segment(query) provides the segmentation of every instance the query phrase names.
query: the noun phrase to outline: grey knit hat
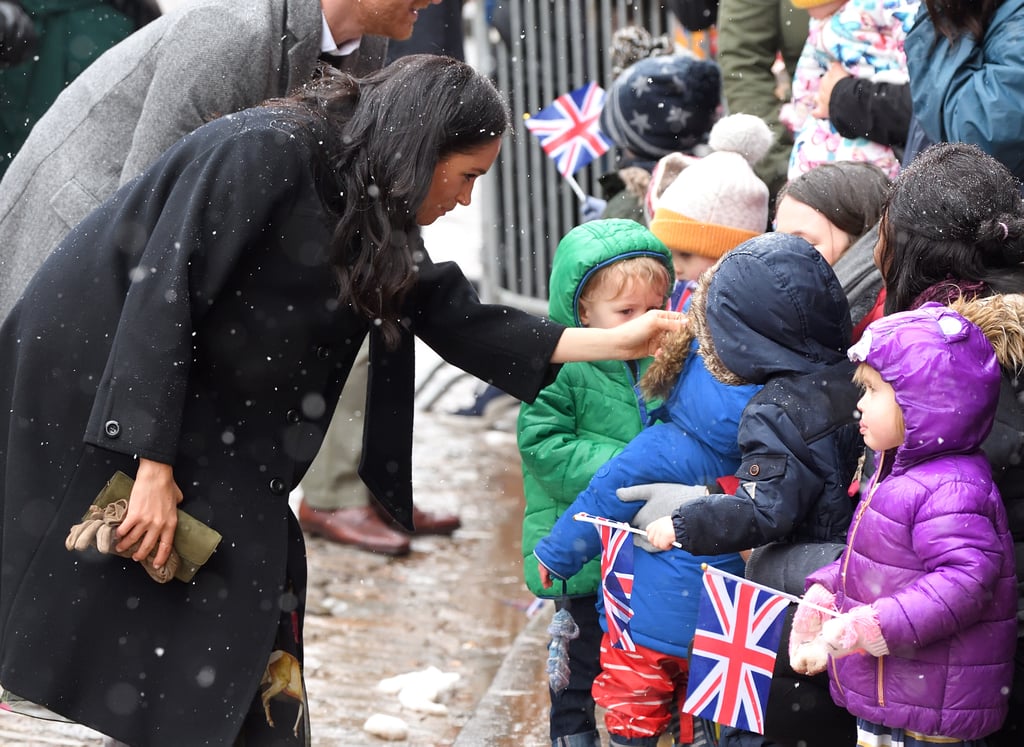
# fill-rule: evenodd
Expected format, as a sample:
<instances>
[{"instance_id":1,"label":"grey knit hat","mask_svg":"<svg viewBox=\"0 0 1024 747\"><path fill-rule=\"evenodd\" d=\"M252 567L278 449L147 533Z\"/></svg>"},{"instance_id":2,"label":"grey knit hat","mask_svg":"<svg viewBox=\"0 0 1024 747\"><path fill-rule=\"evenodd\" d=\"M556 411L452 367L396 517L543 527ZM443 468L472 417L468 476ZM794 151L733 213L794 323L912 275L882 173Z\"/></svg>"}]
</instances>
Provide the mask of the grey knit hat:
<instances>
[{"instance_id":1,"label":"grey knit hat","mask_svg":"<svg viewBox=\"0 0 1024 747\"><path fill-rule=\"evenodd\" d=\"M641 60L625 70L618 76L608 92L600 119L601 130L619 147L630 150L639 157L654 160L675 151L687 152L706 140L712 126L718 118L721 96L721 75L717 63L688 55L677 54L652 57Z\"/></svg>"}]
</instances>

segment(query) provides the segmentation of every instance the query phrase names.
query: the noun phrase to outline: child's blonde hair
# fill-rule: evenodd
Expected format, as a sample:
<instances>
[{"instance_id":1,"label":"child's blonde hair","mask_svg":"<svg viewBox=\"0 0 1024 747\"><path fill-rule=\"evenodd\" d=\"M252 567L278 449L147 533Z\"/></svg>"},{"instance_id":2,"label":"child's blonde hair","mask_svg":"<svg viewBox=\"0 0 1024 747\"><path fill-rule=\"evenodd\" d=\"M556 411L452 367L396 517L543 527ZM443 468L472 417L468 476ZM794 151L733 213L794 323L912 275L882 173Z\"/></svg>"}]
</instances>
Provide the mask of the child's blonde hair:
<instances>
[{"instance_id":1,"label":"child's blonde hair","mask_svg":"<svg viewBox=\"0 0 1024 747\"><path fill-rule=\"evenodd\" d=\"M615 298L630 285L636 283L651 288L660 294L663 298L667 298L672 280L667 267L662 260L649 256L640 256L619 260L596 271L586 282L579 297L579 304L588 305L598 294L606 293L608 298Z\"/></svg>"},{"instance_id":2,"label":"child's blonde hair","mask_svg":"<svg viewBox=\"0 0 1024 747\"><path fill-rule=\"evenodd\" d=\"M860 363L856 369L852 380L863 389L867 386L868 371L878 373L873 367L865 363ZM901 441L905 439L906 433L905 422L901 407L897 404L897 424Z\"/></svg>"}]
</instances>

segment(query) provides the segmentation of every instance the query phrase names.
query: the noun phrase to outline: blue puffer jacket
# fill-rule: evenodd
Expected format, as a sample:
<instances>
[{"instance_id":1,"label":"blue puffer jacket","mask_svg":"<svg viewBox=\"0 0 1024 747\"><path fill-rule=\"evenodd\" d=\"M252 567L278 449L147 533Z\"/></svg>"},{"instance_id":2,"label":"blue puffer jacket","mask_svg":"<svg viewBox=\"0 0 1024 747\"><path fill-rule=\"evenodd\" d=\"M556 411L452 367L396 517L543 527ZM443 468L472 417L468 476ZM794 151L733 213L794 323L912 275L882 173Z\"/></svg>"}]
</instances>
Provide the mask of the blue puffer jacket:
<instances>
[{"instance_id":1,"label":"blue puffer jacket","mask_svg":"<svg viewBox=\"0 0 1024 747\"><path fill-rule=\"evenodd\" d=\"M570 578L601 551L601 541L594 525L572 519L579 511L622 522L629 522L642 504L622 501L615 495L617 488L653 482L674 482L684 484L703 484L733 472L740 462L736 435L740 414L759 386L727 386L716 381L707 371L695 341L665 405L653 415L662 419L636 436L618 455L599 469L589 484L557 522L549 535L533 548L537 559L557 577ZM634 574L629 629L635 643L671 655L686 657L694 628L701 586L701 563L706 563L742 576L744 563L738 554L696 557L678 548L663 552L650 552L634 546Z\"/></svg>"},{"instance_id":2,"label":"blue puffer jacket","mask_svg":"<svg viewBox=\"0 0 1024 747\"><path fill-rule=\"evenodd\" d=\"M1021 134L1024 128L1024 0L1005 0L993 15L983 39L978 41L970 34L964 34L953 44L941 36L936 40L935 28L923 2L913 26L905 39L904 47L907 58L915 121L912 125L912 136L917 127L921 128L930 142L964 142L974 144L1000 161L1019 179L1024 180L1024 149L1021 145ZM912 156L911 149L912 142L908 140L908 156Z\"/></svg>"},{"instance_id":3,"label":"blue puffer jacket","mask_svg":"<svg viewBox=\"0 0 1024 747\"><path fill-rule=\"evenodd\" d=\"M829 661L832 698L855 715L879 724L965 740L981 739L998 729L1006 715L1016 641L1016 582L1013 546L1006 514L980 445L991 429L1002 376L991 345L979 329L939 304L928 304L915 311L891 315L873 323L850 354L870 365L892 386L905 421L905 443L882 455L874 483L858 508L843 558L811 575L807 584L820 583L834 592L841 612L869 603L875 610L890 654L882 657L855 655Z\"/></svg>"}]
</instances>

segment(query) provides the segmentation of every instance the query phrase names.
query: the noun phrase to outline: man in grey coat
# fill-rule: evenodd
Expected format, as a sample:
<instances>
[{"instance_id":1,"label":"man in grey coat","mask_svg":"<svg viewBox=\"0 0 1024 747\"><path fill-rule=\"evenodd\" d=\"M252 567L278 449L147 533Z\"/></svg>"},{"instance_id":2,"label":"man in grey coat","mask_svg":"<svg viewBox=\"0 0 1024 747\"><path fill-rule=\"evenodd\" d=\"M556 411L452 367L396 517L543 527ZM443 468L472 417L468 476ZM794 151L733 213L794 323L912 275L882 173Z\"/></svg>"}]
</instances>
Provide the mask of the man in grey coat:
<instances>
[{"instance_id":1,"label":"man in grey coat","mask_svg":"<svg viewBox=\"0 0 1024 747\"><path fill-rule=\"evenodd\" d=\"M256 105L268 98L280 96L309 79L321 54L335 55L340 69L361 75L383 66L388 38L405 39L411 35L418 11L441 0L188 0L107 51L66 88L34 128L0 183L0 320L4 319L39 266L71 228L123 184L140 173L174 142L212 118Z\"/></svg>"}]
</instances>

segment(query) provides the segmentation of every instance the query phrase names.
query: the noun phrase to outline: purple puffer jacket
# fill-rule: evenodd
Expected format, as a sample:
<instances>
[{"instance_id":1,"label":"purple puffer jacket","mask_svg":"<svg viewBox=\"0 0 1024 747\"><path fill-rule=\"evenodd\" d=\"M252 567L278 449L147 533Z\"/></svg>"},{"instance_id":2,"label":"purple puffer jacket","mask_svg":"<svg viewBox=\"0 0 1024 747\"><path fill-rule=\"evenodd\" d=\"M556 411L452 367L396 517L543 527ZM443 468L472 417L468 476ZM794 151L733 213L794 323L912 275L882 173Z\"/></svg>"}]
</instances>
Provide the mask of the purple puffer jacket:
<instances>
[{"instance_id":1,"label":"purple puffer jacket","mask_svg":"<svg viewBox=\"0 0 1024 747\"><path fill-rule=\"evenodd\" d=\"M872 365L894 389L906 423L905 444L882 455L874 484L857 509L842 558L809 576L807 585L817 582L834 592L840 611L870 603L876 611L891 654L877 658L863 653L829 661L832 698L853 714L874 723L960 739L980 739L998 729L1006 715L1016 637L1016 582L1012 541L1003 504L991 478L991 470L979 447L992 426L1001 375L993 350L980 330L947 308L931 303L914 311L895 314L874 322L850 352L851 359Z\"/></svg>"}]
</instances>

